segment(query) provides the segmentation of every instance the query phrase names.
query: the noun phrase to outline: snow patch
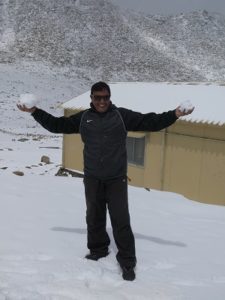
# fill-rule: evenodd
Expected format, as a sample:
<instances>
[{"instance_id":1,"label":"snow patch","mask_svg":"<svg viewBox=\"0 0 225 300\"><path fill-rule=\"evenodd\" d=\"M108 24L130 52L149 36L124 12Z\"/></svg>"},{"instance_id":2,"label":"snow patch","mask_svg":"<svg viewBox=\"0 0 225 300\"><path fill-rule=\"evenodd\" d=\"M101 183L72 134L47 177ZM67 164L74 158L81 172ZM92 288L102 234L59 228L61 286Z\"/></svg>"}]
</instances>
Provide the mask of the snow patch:
<instances>
[{"instance_id":1,"label":"snow patch","mask_svg":"<svg viewBox=\"0 0 225 300\"><path fill-rule=\"evenodd\" d=\"M0 50L2 51L6 51L9 47L13 45L15 41L15 33L13 29L11 28L7 28L3 33L0 39Z\"/></svg>"}]
</instances>

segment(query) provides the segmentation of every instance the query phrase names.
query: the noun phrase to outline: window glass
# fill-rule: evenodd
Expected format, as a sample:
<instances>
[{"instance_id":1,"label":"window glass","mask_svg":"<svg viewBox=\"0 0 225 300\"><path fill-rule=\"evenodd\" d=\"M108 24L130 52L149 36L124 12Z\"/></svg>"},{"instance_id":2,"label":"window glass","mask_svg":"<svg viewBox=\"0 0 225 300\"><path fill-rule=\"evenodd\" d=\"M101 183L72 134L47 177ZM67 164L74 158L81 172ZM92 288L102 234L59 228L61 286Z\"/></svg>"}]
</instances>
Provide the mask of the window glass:
<instances>
[{"instance_id":1,"label":"window glass","mask_svg":"<svg viewBox=\"0 0 225 300\"><path fill-rule=\"evenodd\" d=\"M144 166L144 161L145 143L145 137L140 138L128 137L127 138L127 147L128 163Z\"/></svg>"}]
</instances>

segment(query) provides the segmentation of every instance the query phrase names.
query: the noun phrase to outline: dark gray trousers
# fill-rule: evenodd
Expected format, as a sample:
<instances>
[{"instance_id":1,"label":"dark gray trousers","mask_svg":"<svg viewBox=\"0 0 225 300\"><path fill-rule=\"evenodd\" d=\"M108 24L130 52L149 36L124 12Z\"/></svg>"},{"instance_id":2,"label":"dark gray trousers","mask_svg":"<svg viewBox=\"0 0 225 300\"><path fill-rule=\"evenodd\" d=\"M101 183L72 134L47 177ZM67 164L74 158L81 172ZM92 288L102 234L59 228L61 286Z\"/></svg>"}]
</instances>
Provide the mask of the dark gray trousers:
<instances>
[{"instance_id":1,"label":"dark gray trousers","mask_svg":"<svg viewBox=\"0 0 225 300\"><path fill-rule=\"evenodd\" d=\"M84 181L86 201L87 210L86 211L86 218L88 235L87 236L87 245L91 252L95 253L104 254L108 253L108 247L110 243L109 237L106 231L106 213L108 207L114 237L118 250L116 257L121 267L125 266L129 267L129 266L133 267L136 265L135 244L133 233L130 224L130 218L128 204L127 178L125 176L114 179L106 180L99 180L95 178L85 176Z\"/></svg>"}]
</instances>

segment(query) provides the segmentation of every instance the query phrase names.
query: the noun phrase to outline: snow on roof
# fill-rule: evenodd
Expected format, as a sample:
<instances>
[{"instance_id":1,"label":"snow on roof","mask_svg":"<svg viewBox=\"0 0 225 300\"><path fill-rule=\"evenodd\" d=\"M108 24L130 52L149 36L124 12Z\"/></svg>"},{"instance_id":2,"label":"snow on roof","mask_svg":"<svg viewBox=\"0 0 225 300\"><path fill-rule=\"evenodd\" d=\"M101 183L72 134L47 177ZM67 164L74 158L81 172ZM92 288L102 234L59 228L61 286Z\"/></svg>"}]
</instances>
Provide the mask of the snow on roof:
<instances>
[{"instance_id":1,"label":"snow on roof","mask_svg":"<svg viewBox=\"0 0 225 300\"><path fill-rule=\"evenodd\" d=\"M111 101L118 107L124 107L136 111L144 113L151 112L161 113L162 112L174 109L182 102L188 100L195 106L194 112L190 115L181 118L190 122L196 122L209 123L221 125L225 124L225 87L224 85L204 83L156 83L134 82L123 82L121 83L110 83L111 93ZM65 109L85 109L90 107L90 91L85 93L66 102L61 106Z\"/></svg>"}]
</instances>

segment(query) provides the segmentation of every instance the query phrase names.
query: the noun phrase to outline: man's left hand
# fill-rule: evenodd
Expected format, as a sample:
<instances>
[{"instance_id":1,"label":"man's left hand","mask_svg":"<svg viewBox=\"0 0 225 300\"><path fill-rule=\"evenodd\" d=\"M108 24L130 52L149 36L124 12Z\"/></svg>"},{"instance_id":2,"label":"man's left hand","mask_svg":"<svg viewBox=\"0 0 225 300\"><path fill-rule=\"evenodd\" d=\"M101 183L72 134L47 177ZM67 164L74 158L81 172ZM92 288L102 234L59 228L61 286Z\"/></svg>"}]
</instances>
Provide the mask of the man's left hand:
<instances>
[{"instance_id":1,"label":"man's left hand","mask_svg":"<svg viewBox=\"0 0 225 300\"><path fill-rule=\"evenodd\" d=\"M191 114L194 110L195 107L192 108L187 110L182 109L180 108L182 107L178 106L175 111L175 115L176 113L177 118Z\"/></svg>"}]
</instances>

